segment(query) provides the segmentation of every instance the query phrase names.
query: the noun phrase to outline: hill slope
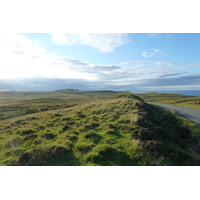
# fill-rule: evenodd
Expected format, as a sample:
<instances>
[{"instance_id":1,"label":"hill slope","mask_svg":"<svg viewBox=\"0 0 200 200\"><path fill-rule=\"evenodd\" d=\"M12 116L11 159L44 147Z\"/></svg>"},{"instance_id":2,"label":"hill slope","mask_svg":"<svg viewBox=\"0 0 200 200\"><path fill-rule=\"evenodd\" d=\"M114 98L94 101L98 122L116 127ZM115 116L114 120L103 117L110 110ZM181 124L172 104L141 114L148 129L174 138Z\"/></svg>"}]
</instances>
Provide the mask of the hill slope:
<instances>
[{"instance_id":1,"label":"hill slope","mask_svg":"<svg viewBox=\"0 0 200 200\"><path fill-rule=\"evenodd\" d=\"M163 93L157 93L154 92L150 93L145 93L137 94L137 95L146 100L149 100L158 103L170 105L178 106L195 109L199 109L200 111L200 97L196 96L184 95L177 94Z\"/></svg>"},{"instance_id":2,"label":"hill slope","mask_svg":"<svg viewBox=\"0 0 200 200\"><path fill-rule=\"evenodd\" d=\"M112 98L123 94L130 94L130 92L120 91L109 91L105 90L91 91L82 91L71 89L63 89L65 90L60 90L49 92L26 92L14 91L4 92L0 92L0 105L4 105L10 103L16 103L20 101L38 99L45 99L54 98L59 99L61 98L66 100L67 99L77 99L81 100L86 99L84 100Z\"/></svg>"},{"instance_id":3,"label":"hill slope","mask_svg":"<svg viewBox=\"0 0 200 200\"><path fill-rule=\"evenodd\" d=\"M198 150L199 146L199 129L190 125L188 120L183 120L172 113L156 106L146 104L143 100L136 96L131 94L120 95L120 96L102 100L95 100L74 105L72 107L62 108L18 116L10 119L5 119L1 120L0 131L0 165L69 165L73 166L78 165L121 165L199 165L200 159Z\"/></svg>"}]
</instances>

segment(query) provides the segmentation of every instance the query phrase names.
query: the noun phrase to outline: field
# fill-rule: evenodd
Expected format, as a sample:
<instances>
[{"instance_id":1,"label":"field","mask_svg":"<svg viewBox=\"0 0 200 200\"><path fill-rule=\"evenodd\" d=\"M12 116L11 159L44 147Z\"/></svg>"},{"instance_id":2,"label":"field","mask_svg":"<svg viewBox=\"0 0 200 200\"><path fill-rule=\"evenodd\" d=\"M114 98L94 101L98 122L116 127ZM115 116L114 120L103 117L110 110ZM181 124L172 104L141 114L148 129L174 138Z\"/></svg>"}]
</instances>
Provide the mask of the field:
<instances>
[{"instance_id":1,"label":"field","mask_svg":"<svg viewBox=\"0 0 200 200\"><path fill-rule=\"evenodd\" d=\"M130 92L96 91L81 91L68 89L52 92L43 92L27 93L16 92L0 93L2 101L0 108L1 112L0 137L0 165L25 166L59 166L63 165L68 166L145 166L200 165L200 154L199 150L200 140L200 129L190 122L190 121L177 116L171 112L155 106L146 104L143 99Z\"/></svg>"},{"instance_id":2,"label":"field","mask_svg":"<svg viewBox=\"0 0 200 200\"><path fill-rule=\"evenodd\" d=\"M184 95L177 94L163 93L144 93L140 94L136 94L140 97L146 100L149 100L158 103L164 104L177 106L189 108L196 109L200 109L200 97L196 96Z\"/></svg>"},{"instance_id":3,"label":"field","mask_svg":"<svg viewBox=\"0 0 200 200\"><path fill-rule=\"evenodd\" d=\"M67 99L79 99L83 100L83 99L87 100L94 99L98 99L111 98L121 94L126 94L130 92L119 92L102 90L96 91L82 91L71 89L63 89L65 90L61 90L50 92L0 92L0 105L6 104L9 103L13 103L26 100L41 99L46 98L44 99L54 98L58 99L62 98Z\"/></svg>"}]
</instances>

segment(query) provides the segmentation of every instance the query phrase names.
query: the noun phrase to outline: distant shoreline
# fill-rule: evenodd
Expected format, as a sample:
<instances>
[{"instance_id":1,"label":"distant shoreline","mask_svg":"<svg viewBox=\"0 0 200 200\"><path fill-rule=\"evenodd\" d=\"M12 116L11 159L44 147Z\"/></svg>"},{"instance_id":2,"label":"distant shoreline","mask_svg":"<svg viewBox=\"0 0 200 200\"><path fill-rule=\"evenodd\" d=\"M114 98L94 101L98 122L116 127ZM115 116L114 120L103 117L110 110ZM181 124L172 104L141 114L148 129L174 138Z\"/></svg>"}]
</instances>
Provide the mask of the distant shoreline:
<instances>
[{"instance_id":1,"label":"distant shoreline","mask_svg":"<svg viewBox=\"0 0 200 200\"><path fill-rule=\"evenodd\" d=\"M200 90L170 90L164 91L166 90L160 91L162 90L158 91L137 91L131 90L133 91L129 91L136 94L139 93L149 93L153 92L160 93L171 93L184 95L199 96L200 96ZM0 90L0 92L54 92L57 90L51 91L44 91L46 90L40 91L35 91L29 90L31 91L17 90ZM70 89L67 90L78 91L84 91L84 90ZM93 90L85 90L86 91L95 91ZM114 91L118 91L116 90L111 90ZM98 90L94 90L96 91L98 91Z\"/></svg>"},{"instance_id":2,"label":"distant shoreline","mask_svg":"<svg viewBox=\"0 0 200 200\"><path fill-rule=\"evenodd\" d=\"M200 96L200 90L174 90L172 91L153 91L151 92L162 93L171 93L184 95L199 96ZM136 92L139 93L148 93L152 91L142 91L140 92Z\"/></svg>"}]
</instances>

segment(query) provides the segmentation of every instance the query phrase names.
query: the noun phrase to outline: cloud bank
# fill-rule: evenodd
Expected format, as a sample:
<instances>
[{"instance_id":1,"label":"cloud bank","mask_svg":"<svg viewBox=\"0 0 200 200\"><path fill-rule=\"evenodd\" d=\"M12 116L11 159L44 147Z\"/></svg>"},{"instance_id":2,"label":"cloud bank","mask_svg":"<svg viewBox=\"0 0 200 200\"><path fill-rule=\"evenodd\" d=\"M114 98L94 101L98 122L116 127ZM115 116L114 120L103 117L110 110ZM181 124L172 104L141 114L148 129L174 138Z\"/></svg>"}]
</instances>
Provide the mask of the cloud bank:
<instances>
[{"instance_id":1,"label":"cloud bank","mask_svg":"<svg viewBox=\"0 0 200 200\"><path fill-rule=\"evenodd\" d=\"M113 90L142 91L155 91L161 89L169 90L176 89L200 89L200 74L188 74L176 63L169 61L146 61L148 60L126 61L120 63L105 65L98 63L83 62L73 58L65 57L60 57L48 51L38 43L27 38L20 34L7 34L5 35L0 35L0 90L14 90L47 91L57 90L67 88L86 90L95 90L102 89ZM199 67L200 63L195 63L195 67L191 64L185 65L184 68ZM71 38L73 44L75 43L75 39Z\"/></svg>"}]
</instances>

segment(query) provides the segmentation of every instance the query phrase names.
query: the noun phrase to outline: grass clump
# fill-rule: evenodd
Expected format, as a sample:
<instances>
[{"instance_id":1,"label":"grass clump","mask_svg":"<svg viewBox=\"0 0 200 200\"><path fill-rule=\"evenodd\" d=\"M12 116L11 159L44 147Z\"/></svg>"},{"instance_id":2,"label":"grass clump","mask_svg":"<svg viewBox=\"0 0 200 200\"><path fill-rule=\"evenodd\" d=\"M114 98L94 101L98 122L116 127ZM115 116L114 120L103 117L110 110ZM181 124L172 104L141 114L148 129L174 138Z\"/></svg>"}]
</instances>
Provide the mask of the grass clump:
<instances>
[{"instance_id":1,"label":"grass clump","mask_svg":"<svg viewBox=\"0 0 200 200\"><path fill-rule=\"evenodd\" d=\"M106 166L113 165L127 165L129 160L129 158L127 154L122 151L116 149L107 144L103 144L105 145L97 145L90 154L88 154L84 157L84 161L87 162L94 163L98 165L102 165Z\"/></svg>"},{"instance_id":2,"label":"grass clump","mask_svg":"<svg viewBox=\"0 0 200 200\"><path fill-rule=\"evenodd\" d=\"M51 133L46 133L41 136L47 140L50 140L56 138L56 135Z\"/></svg>"},{"instance_id":3,"label":"grass clump","mask_svg":"<svg viewBox=\"0 0 200 200\"><path fill-rule=\"evenodd\" d=\"M28 135L36 132L35 131L35 130L31 128L25 128L19 131L19 132L21 136Z\"/></svg>"},{"instance_id":4,"label":"grass clump","mask_svg":"<svg viewBox=\"0 0 200 200\"><path fill-rule=\"evenodd\" d=\"M87 139L95 143L96 144L101 141L103 137L102 136L98 134L93 131L89 131L89 132L84 133L84 135L83 135L85 139Z\"/></svg>"},{"instance_id":5,"label":"grass clump","mask_svg":"<svg viewBox=\"0 0 200 200\"><path fill-rule=\"evenodd\" d=\"M14 148L19 146L23 144L23 139L19 136L12 136L6 141L5 146L5 148L10 148L8 149L13 148Z\"/></svg>"},{"instance_id":6,"label":"grass clump","mask_svg":"<svg viewBox=\"0 0 200 200\"><path fill-rule=\"evenodd\" d=\"M90 151L95 145L93 142L83 141L78 143L77 143L74 148L75 151L80 151L82 155L83 154L84 154Z\"/></svg>"}]
</instances>

